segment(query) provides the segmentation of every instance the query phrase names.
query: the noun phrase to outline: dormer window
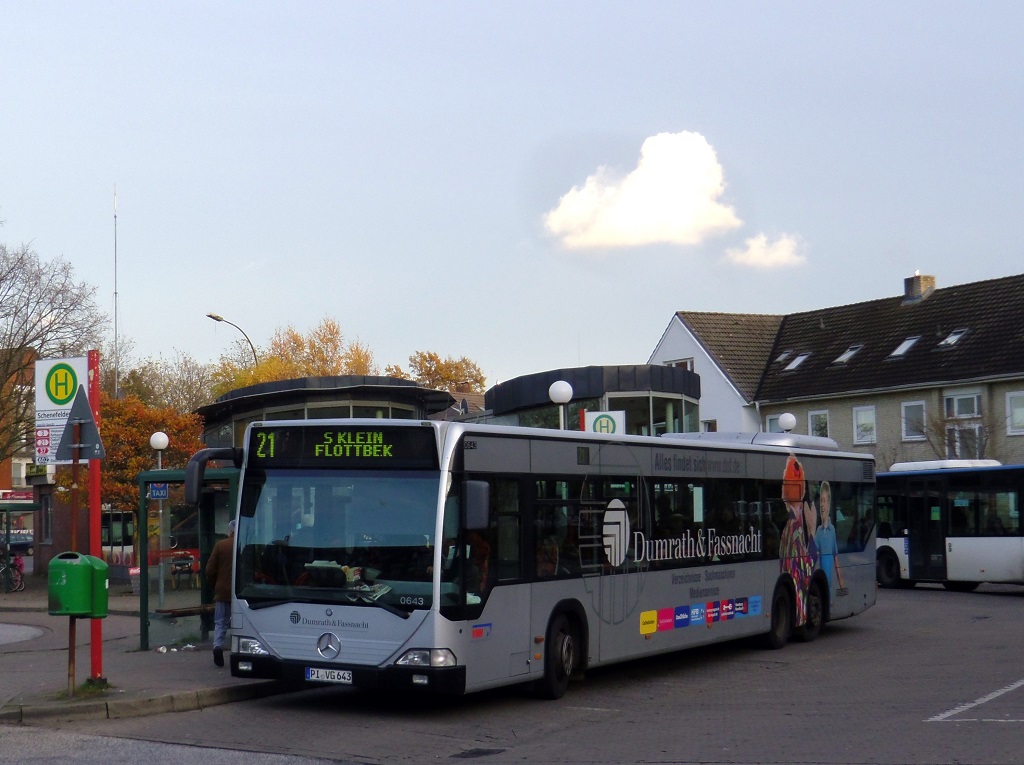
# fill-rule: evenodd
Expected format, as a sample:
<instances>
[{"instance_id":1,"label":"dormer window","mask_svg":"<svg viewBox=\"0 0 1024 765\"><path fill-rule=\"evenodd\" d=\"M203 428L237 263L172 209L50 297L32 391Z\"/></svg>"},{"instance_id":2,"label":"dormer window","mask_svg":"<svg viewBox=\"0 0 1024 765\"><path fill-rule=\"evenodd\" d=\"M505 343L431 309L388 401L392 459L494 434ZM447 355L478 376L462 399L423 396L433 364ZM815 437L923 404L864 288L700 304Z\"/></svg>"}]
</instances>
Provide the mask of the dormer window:
<instances>
[{"instance_id":1,"label":"dormer window","mask_svg":"<svg viewBox=\"0 0 1024 765\"><path fill-rule=\"evenodd\" d=\"M775 359L775 363L780 363L784 362L791 356L792 352L791 350L785 350Z\"/></svg>"},{"instance_id":2,"label":"dormer window","mask_svg":"<svg viewBox=\"0 0 1024 765\"><path fill-rule=\"evenodd\" d=\"M810 353L801 353L794 358L785 368L784 371L792 371L796 369L809 357Z\"/></svg>"},{"instance_id":3,"label":"dormer window","mask_svg":"<svg viewBox=\"0 0 1024 765\"><path fill-rule=\"evenodd\" d=\"M890 358L896 358L903 357L916 343L920 338L920 336L912 336L907 338L890 354Z\"/></svg>"},{"instance_id":4,"label":"dormer window","mask_svg":"<svg viewBox=\"0 0 1024 765\"><path fill-rule=\"evenodd\" d=\"M960 328L953 331L944 339L938 344L938 348L947 348L955 346L969 330L965 328Z\"/></svg>"},{"instance_id":5,"label":"dormer window","mask_svg":"<svg viewBox=\"0 0 1024 765\"><path fill-rule=\"evenodd\" d=\"M847 350L834 360L833 364L844 364L851 360L863 347L863 345L857 344L850 346Z\"/></svg>"}]
</instances>

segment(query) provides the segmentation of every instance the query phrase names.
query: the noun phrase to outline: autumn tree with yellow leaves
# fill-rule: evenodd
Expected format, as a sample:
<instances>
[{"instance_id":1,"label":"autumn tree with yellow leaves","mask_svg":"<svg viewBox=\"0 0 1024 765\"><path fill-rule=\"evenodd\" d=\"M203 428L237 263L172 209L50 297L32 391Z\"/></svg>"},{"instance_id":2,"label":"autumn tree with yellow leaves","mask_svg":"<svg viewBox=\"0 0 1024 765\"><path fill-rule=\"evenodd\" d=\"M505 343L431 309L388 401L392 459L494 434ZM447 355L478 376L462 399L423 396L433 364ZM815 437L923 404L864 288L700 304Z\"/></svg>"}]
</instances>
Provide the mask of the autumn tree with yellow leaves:
<instances>
[{"instance_id":1,"label":"autumn tree with yellow leaves","mask_svg":"<svg viewBox=\"0 0 1024 765\"><path fill-rule=\"evenodd\" d=\"M372 351L358 340L346 341L339 323L332 318L325 318L305 336L290 325L275 332L268 347L260 352L258 363L254 363L253 354L247 342L237 341L231 352L222 355L212 375L215 396L228 391L260 383L306 377L348 375L369 375L378 374Z\"/></svg>"},{"instance_id":2,"label":"autumn tree with yellow leaves","mask_svg":"<svg viewBox=\"0 0 1024 765\"><path fill-rule=\"evenodd\" d=\"M330 318L325 318L305 336L291 326L276 331L268 347L259 349L257 362L247 340L238 339L234 344L231 351L222 355L212 374L214 397L232 390L261 383L307 377L382 374L371 349L358 340L346 341L339 322ZM409 372L397 365L388 365L383 371L384 375L414 380L424 386L442 390L476 392L483 392L486 379L478 366L466 357L442 359L437 353L419 351L409 358Z\"/></svg>"}]
</instances>

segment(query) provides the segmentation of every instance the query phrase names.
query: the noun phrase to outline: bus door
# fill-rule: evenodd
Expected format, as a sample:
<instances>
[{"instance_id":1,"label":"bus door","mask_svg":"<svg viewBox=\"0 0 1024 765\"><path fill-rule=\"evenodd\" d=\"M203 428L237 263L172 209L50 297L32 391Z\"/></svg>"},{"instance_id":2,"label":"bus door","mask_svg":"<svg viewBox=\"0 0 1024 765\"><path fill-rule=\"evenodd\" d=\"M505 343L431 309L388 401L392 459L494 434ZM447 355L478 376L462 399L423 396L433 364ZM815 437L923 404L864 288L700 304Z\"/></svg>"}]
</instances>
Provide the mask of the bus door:
<instances>
[{"instance_id":1,"label":"bus door","mask_svg":"<svg viewBox=\"0 0 1024 765\"><path fill-rule=\"evenodd\" d=\"M945 539L941 494L939 484L925 480L909 478L907 488L909 579L924 581L930 580L939 581L946 579Z\"/></svg>"}]
</instances>

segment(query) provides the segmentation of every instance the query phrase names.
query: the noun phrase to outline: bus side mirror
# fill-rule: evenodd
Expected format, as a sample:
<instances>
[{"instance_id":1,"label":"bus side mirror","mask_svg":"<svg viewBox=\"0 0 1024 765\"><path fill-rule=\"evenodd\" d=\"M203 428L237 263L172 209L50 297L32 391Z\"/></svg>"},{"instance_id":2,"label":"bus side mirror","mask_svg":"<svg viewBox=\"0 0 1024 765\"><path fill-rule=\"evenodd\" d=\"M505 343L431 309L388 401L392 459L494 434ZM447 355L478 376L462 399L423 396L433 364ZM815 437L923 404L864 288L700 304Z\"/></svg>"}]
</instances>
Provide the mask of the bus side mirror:
<instances>
[{"instance_id":1,"label":"bus side mirror","mask_svg":"<svg viewBox=\"0 0 1024 765\"><path fill-rule=\"evenodd\" d=\"M214 460L231 460L236 468L240 468L242 463L243 450L239 448L223 447L225 448L209 448L201 450L195 453L186 464L184 494L186 504L198 504L202 488L207 462Z\"/></svg>"},{"instance_id":2,"label":"bus side mirror","mask_svg":"<svg viewBox=\"0 0 1024 765\"><path fill-rule=\"evenodd\" d=\"M489 485L486 481L466 480L463 485L463 505L465 509L466 525L467 530L479 530L486 529L489 525L489 512L490 508L489 495Z\"/></svg>"}]
</instances>

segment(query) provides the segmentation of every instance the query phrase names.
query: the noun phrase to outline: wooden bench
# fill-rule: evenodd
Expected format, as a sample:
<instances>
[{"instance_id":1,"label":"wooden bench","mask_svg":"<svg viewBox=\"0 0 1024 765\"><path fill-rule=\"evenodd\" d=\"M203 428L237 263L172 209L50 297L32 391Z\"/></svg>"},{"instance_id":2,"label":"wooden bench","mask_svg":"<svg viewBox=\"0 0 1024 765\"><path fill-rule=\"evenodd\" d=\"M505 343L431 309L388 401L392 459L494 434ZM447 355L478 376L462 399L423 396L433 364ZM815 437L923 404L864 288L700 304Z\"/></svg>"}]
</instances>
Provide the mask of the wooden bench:
<instances>
[{"instance_id":1,"label":"wooden bench","mask_svg":"<svg viewBox=\"0 0 1024 765\"><path fill-rule=\"evenodd\" d=\"M209 613L210 614L214 613L216 607L212 603L198 606L178 608L170 608L156 609L155 613L162 616L175 617L195 616Z\"/></svg>"}]
</instances>

